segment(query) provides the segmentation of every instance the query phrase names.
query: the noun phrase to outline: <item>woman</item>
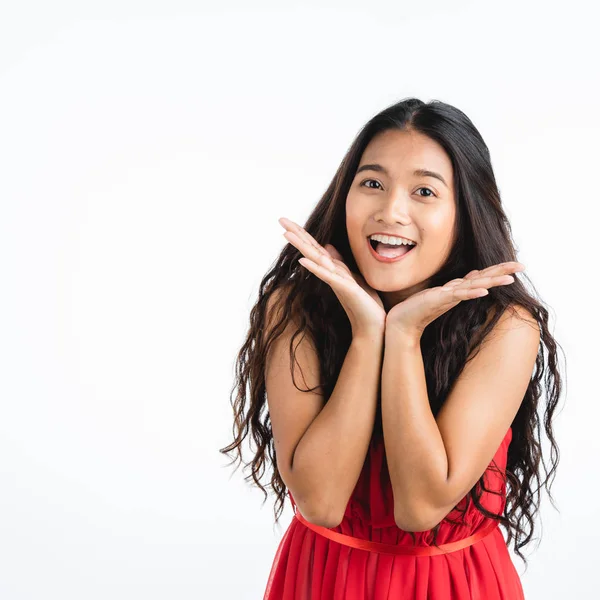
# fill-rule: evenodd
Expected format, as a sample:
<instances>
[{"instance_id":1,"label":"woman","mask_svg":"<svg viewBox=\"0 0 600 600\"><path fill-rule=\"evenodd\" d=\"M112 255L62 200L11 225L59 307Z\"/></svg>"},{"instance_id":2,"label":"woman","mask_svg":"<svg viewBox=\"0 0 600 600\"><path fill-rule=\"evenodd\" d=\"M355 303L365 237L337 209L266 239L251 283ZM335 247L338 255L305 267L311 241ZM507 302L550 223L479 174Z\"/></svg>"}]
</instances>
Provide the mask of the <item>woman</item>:
<instances>
[{"instance_id":1,"label":"woman","mask_svg":"<svg viewBox=\"0 0 600 600\"><path fill-rule=\"evenodd\" d=\"M424 102L411 98L384 109L365 125L348 151L330 185L302 228L287 218L280 219L288 245L260 284L258 301L252 311L250 332L238 356L238 395L233 405L237 437L222 453L238 448L250 429L257 448L252 464L252 479L266 493L257 476L268 455L281 516L286 489L295 514L280 543L267 582L264 600L380 600L394 598L516 600L525 596L507 548L514 536L516 554L531 539L532 531L521 541L540 503L532 507L532 479L539 481L540 446L537 407L544 381L548 400L543 427L556 453L551 420L562 390L555 342L548 329L548 311L526 289L517 273L522 274L492 169L488 148L472 122L458 109L440 101ZM546 486L559 461L556 457L542 484ZM509 531L506 543L498 525Z\"/></svg>"}]
</instances>

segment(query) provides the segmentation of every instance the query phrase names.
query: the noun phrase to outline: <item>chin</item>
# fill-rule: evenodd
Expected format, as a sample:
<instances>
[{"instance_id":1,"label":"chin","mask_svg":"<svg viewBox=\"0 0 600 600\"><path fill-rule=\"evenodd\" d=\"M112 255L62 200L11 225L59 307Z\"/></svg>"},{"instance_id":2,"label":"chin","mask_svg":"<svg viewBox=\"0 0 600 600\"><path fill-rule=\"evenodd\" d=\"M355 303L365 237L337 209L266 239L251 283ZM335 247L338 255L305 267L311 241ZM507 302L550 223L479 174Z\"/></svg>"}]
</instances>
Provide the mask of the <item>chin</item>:
<instances>
[{"instance_id":1,"label":"chin","mask_svg":"<svg viewBox=\"0 0 600 600\"><path fill-rule=\"evenodd\" d=\"M404 276L400 275L393 278L389 276L381 275L374 276L372 272L367 276L363 275L366 282L369 286L378 292L390 294L395 293L403 295L411 295L428 287L427 280L421 278L417 278L409 273Z\"/></svg>"},{"instance_id":2,"label":"chin","mask_svg":"<svg viewBox=\"0 0 600 600\"><path fill-rule=\"evenodd\" d=\"M391 278L390 276L380 275L375 276L371 273L367 275L362 273L367 284L376 291L386 293L400 291L407 289L415 284L408 285L402 282L402 277Z\"/></svg>"}]
</instances>

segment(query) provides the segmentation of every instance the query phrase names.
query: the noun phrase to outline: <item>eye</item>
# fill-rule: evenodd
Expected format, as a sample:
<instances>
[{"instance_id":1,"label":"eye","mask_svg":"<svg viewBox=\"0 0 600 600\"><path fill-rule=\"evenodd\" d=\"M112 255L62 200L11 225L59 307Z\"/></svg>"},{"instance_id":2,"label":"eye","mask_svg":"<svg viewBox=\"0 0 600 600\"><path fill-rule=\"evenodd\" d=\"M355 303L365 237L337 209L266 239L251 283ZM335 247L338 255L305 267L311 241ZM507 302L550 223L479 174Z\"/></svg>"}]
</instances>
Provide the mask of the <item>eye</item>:
<instances>
[{"instance_id":1,"label":"eye","mask_svg":"<svg viewBox=\"0 0 600 600\"><path fill-rule=\"evenodd\" d=\"M366 179L359 185L366 187L370 189L375 189L368 186L365 186L365 183L368 182L374 182L380 185L379 182L373 179Z\"/></svg>"},{"instance_id":2,"label":"eye","mask_svg":"<svg viewBox=\"0 0 600 600\"><path fill-rule=\"evenodd\" d=\"M434 192L430 189L426 187L420 187L419 190L421 190L421 189L429 191L434 197L436 196ZM432 197L430 196L423 196L426 197Z\"/></svg>"},{"instance_id":3,"label":"eye","mask_svg":"<svg viewBox=\"0 0 600 600\"><path fill-rule=\"evenodd\" d=\"M371 179L365 179L364 181L360 183L360 186L366 187L369 189L376 189L378 188L373 188L369 186L365 185L367 182L373 182L379 184L377 185L381 185L377 180ZM421 187L417 190L422 190L420 189L426 190L431 193L431 195L421 196L424 197L436 197L436 194L429 188L425 187Z\"/></svg>"}]
</instances>

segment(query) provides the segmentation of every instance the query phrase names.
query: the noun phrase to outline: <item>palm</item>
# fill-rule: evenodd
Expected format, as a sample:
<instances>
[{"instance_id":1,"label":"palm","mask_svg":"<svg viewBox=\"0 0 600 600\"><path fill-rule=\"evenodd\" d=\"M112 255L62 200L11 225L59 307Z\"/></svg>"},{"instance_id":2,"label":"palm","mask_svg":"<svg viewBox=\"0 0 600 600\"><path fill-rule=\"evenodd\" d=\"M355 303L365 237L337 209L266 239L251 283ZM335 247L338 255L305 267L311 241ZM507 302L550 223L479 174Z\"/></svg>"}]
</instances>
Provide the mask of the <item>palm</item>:
<instances>
[{"instance_id":1,"label":"palm","mask_svg":"<svg viewBox=\"0 0 600 600\"><path fill-rule=\"evenodd\" d=\"M437 293L437 291L442 286L437 286L438 287L424 289L410 296L392 307L386 317L391 321L399 321L408 317L421 311L422 306L425 301L427 296Z\"/></svg>"},{"instance_id":2,"label":"palm","mask_svg":"<svg viewBox=\"0 0 600 600\"><path fill-rule=\"evenodd\" d=\"M316 276L329 285L337 297L349 318L352 328L353 335L362 335L366 333L370 335L374 332L380 332L385 325L386 314L383 304L376 291L370 287L359 273L352 273L343 260L339 252L330 244L323 247L303 228L288 219L282 218L278 221L286 230L284 237L300 251L304 256L298 259L301 264Z\"/></svg>"},{"instance_id":3,"label":"palm","mask_svg":"<svg viewBox=\"0 0 600 600\"><path fill-rule=\"evenodd\" d=\"M329 253L335 265L340 268L347 277L353 279L372 299L376 301L381 308L384 309L383 303L379 295L376 290L369 286L364 278L361 274L352 272L343 261L343 257L341 255L332 245L326 243L325 248Z\"/></svg>"},{"instance_id":4,"label":"palm","mask_svg":"<svg viewBox=\"0 0 600 600\"><path fill-rule=\"evenodd\" d=\"M472 270L463 277L454 279L441 286L425 289L411 296L393 307L387 315L386 320L386 327L391 326L413 335L420 335L429 324L461 302L479 298L488 294L488 288L505 285L509 285L515 281L514 277L509 273L521 271L525 268L521 263L513 261L493 265L482 270Z\"/></svg>"}]
</instances>

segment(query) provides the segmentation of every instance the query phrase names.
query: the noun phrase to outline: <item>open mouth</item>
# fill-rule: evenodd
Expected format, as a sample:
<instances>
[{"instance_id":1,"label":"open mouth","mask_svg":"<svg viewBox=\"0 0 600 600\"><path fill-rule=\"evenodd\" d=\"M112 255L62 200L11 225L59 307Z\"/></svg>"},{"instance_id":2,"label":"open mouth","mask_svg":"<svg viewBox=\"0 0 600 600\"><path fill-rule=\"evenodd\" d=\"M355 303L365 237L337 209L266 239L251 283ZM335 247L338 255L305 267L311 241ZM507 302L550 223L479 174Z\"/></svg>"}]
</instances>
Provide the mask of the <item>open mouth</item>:
<instances>
[{"instance_id":1,"label":"open mouth","mask_svg":"<svg viewBox=\"0 0 600 600\"><path fill-rule=\"evenodd\" d=\"M368 243L369 243L372 255L378 260L382 262L393 262L399 260L412 252L416 248L417 244L411 245L397 245L387 244L367 238Z\"/></svg>"}]
</instances>

